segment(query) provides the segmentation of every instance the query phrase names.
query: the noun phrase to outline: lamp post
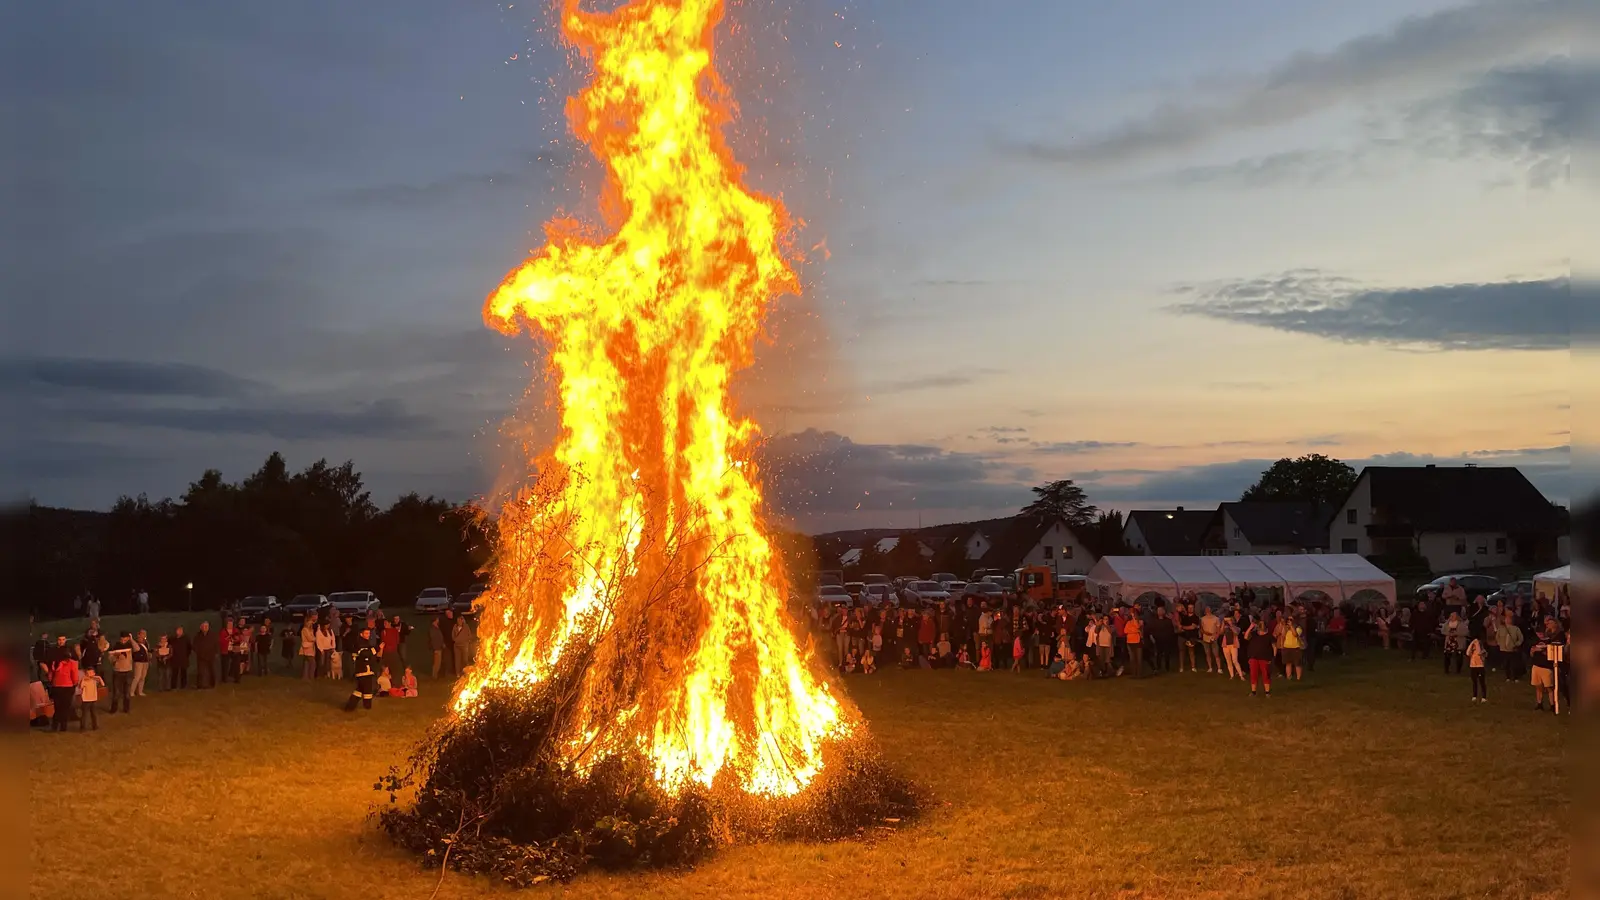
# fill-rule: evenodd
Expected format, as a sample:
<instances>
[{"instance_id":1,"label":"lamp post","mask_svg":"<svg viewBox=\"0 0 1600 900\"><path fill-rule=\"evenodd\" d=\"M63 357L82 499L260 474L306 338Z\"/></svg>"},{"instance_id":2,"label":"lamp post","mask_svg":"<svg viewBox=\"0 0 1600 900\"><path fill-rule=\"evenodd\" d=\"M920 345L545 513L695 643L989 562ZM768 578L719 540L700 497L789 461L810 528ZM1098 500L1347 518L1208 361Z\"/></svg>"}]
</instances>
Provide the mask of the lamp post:
<instances>
[{"instance_id":1,"label":"lamp post","mask_svg":"<svg viewBox=\"0 0 1600 900\"><path fill-rule=\"evenodd\" d=\"M192 612L192 599L194 586L193 582L188 582L185 586L187 597L186 605L188 611Z\"/></svg>"}]
</instances>

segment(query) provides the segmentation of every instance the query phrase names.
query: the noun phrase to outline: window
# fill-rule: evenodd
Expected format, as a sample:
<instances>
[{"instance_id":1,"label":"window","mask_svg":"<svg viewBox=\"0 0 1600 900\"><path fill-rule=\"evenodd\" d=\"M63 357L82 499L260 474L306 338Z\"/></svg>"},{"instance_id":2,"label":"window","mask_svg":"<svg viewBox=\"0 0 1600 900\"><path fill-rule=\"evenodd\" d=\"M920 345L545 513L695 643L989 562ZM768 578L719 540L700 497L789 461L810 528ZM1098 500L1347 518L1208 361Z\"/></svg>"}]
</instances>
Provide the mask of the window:
<instances>
[{"instance_id":1,"label":"window","mask_svg":"<svg viewBox=\"0 0 1600 900\"><path fill-rule=\"evenodd\" d=\"M1347 523L1352 525L1357 524L1357 510L1354 508L1349 508L1346 513L1346 519Z\"/></svg>"},{"instance_id":2,"label":"window","mask_svg":"<svg viewBox=\"0 0 1600 900\"><path fill-rule=\"evenodd\" d=\"M1476 546L1476 553L1479 555L1488 555L1488 543L1487 538L1480 538Z\"/></svg>"},{"instance_id":3,"label":"window","mask_svg":"<svg viewBox=\"0 0 1600 900\"><path fill-rule=\"evenodd\" d=\"M1073 558L1073 547L1069 545L1061 546L1061 554L1062 558L1067 559Z\"/></svg>"},{"instance_id":4,"label":"window","mask_svg":"<svg viewBox=\"0 0 1600 900\"><path fill-rule=\"evenodd\" d=\"M1050 545L1042 545L1043 559L1053 559L1053 547Z\"/></svg>"},{"instance_id":5,"label":"window","mask_svg":"<svg viewBox=\"0 0 1600 900\"><path fill-rule=\"evenodd\" d=\"M1358 552L1358 541L1354 538L1346 538L1341 541L1341 553L1353 554Z\"/></svg>"},{"instance_id":6,"label":"window","mask_svg":"<svg viewBox=\"0 0 1600 900\"><path fill-rule=\"evenodd\" d=\"M1456 537L1454 544L1454 553L1457 555L1465 555L1466 551L1466 539L1463 537Z\"/></svg>"},{"instance_id":7,"label":"window","mask_svg":"<svg viewBox=\"0 0 1600 900\"><path fill-rule=\"evenodd\" d=\"M1233 530L1233 537L1237 539L1242 537L1241 529L1236 526Z\"/></svg>"},{"instance_id":8,"label":"window","mask_svg":"<svg viewBox=\"0 0 1600 900\"><path fill-rule=\"evenodd\" d=\"M1508 542L1506 537L1496 537L1494 546L1496 555L1503 555L1507 553Z\"/></svg>"}]
</instances>

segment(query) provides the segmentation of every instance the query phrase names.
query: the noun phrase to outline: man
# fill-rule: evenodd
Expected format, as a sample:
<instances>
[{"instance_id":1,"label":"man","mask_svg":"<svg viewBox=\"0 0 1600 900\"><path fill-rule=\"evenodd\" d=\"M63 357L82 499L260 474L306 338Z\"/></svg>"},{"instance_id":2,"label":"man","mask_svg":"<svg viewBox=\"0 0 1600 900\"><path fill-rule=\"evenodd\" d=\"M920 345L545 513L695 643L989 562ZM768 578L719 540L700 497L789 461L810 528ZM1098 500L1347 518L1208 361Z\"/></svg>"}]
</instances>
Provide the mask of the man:
<instances>
[{"instance_id":1,"label":"man","mask_svg":"<svg viewBox=\"0 0 1600 900\"><path fill-rule=\"evenodd\" d=\"M140 614L149 614L149 598L147 590L142 588L138 590L137 599L137 607Z\"/></svg>"},{"instance_id":2,"label":"man","mask_svg":"<svg viewBox=\"0 0 1600 900\"><path fill-rule=\"evenodd\" d=\"M270 666L270 658L274 633L271 618L264 618L252 640L252 671L259 676L264 676L268 674Z\"/></svg>"},{"instance_id":3,"label":"man","mask_svg":"<svg viewBox=\"0 0 1600 900\"><path fill-rule=\"evenodd\" d=\"M399 617L397 614L392 621L384 621L380 641L380 645L383 665L388 669L392 677L397 678L403 671L403 663L400 656L401 630L399 626Z\"/></svg>"},{"instance_id":4,"label":"man","mask_svg":"<svg viewBox=\"0 0 1600 900\"><path fill-rule=\"evenodd\" d=\"M1219 640L1222 628L1222 621L1208 605L1200 621L1200 629L1205 658L1208 666L1208 673L1214 672L1221 674L1225 669L1219 647Z\"/></svg>"},{"instance_id":5,"label":"man","mask_svg":"<svg viewBox=\"0 0 1600 900\"><path fill-rule=\"evenodd\" d=\"M1421 658L1425 660L1429 658L1434 634L1438 626L1437 615L1429 607L1427 601L1419 600L1411 617L1411 628L1412 638L1409 659L1413 660L1417 659L1420 651Z\"/></svg>"},{"instance_id":6,"label":"man","mask_svg":"<svg viewBox=\"0 0 1600 900\"><path fill-rule=\"evenodd\" d=\"M216 667L219 650L217 635L209 630L209 621L202 621L192 643L196 661L196 674L194 688L215 688L217 678Z\"/></svg>"},{"instance_id":7,"label":"man","mask_svg":"<svg viewBox=\"0 0 1600 900\"><path fill-rule=\"evenodd\" d=\"M441 625L441 617L435 616L432 620L429 629L429 644L432 656L432 676L436 679L440 676L442 669L443 656L445 648L446 637Z\"/></svg>"},{"instance_id":8,"label":"man","mask_svg":"<svg viewBox=\"0 0 1600 900\"><path fill-rule=\"evenodd\" d=\"M456 664L460 671L464 673L470 664L474 635L464 616L455 619L451 635Z\"/></svg>"},{"instance_id":9,"label":"man","mask_svg":"<svg viewBox=\"0 0 1600 900\"><path fill-rule=\"evenodd\" d=\"M97 673L103 654L109 645L99 630L99 624L97 619L92 619L89 628L79 642L79 664L80 670L89 670Z\"/></svg>"},{"instance_id":10,"label":"man","mask_svg":"<svg viewBox=\"0 0 1600 900\"><path fill-rule=\"evenodd\" d=\"M237 660L233 649L236 642L236 630L234 617L226 617L219 636L219 645L222 662L222 681L225 683L231 680L237 681Z\"/></svg>"},{"instance_id":11,"label":"man","mask_svg":"<svg viewBox=\"0 0 1600 900\"><path fill-rule=\"evenodd\" d=\"M353 712L359 703L365 709L371 709L376 690L378 654L371 644L371 628L363 625L360 635L361 640L355 653L352 666L356 682L355 688L344 706L345 712Z\"/></svg>"},{"instance_id":12,"label":"man","mask_svg":"<svg viewBox=\"0 0 1600 900\"><path fill-rule=\"evenodd\" d=\"M91 620L99 620L101 612L101 602L90 592L86 603L87 615Z\"/></svg>"},{"instance_id":13,"label":"man","mask_svg":"<svg viewBox=\"0 0 1600 900\"><path fill-rule=\"evenodd\" d=\"M398 656L400 664L400 668L391 668L391 672L395 677L397 682L404 670L409 664L406 655L406 647L410 634L414 631L414 627L404 621L398 613L392 616L392 624L398 631Z\"/></svg>"},{"instance_id":14,"label":"man","mask_svg":"<svg viewBox=\"0 0 1600 900\"><path fill-rule=\"evenodd\" d=\"M1466 604L1466 593L1464 587L1460 585L1456 579L1451 577L1440 595L1446 618L1450 612L1462 613Z\"/></svg>"},{"instance_id":15,"label":"man","mask_svg":"<svg viewBox=\"0 0 1600 900\"><path fill-rule=\"evenodd\" d=\"M173 636L170 642L171 653L168 690L188 687L188 674L189 660L192 650L192 641L185 633L181 625L175 627Z\"/></svg>"},{"instance_id":16,"label":"man","mask_svg":"<svg viewBox=\"0 0 1600 900\"><path fill-rule=\"evenodd\" d=\"M1550 635L1553 630L1548 622L1545 629L1537 634L1538 640L1530 649L1531 679L1536 701L1536 710L1543 711L1546 697L1550 699L1552 712L1556 712L1555 664L1549 659L1549 649L1554 642Z\"/></svg>"},{"instance_id":17,"label":"man","mask_svg":"<svg viewBox=\"0 0 1600 900\"><path fill-rule=\"evenodd\" d=\"M129 713L132 690L134 648L131 636L128 632L121 632L117 643L108 653L112 662L111 705L110 714L116 714L120 703L123 713Z\"/></svg>"},{"instance_id":18,"label":"man","mask_svg":"<svg viewBox=\"0 0 1600 900\"><path fill-rule=\"evenodd\" d=\"M131 691L132 696L145 696L145 687L150 661L150 649L148 637L146 630L140 628L135 634L133 641L133 653L132 657L133 667Z\"/></svg>"},{"instance_id":19,"label":"man","mask_svg":"<svg viewBox=\"0 0 1600 900\"><path fill-rule=\"evenodd\" d=\"M1186 601L1181 605L1178 620L1178 672L1183 673L1185 660L1190 672L1198 672L1197 656L1201 635L1200 617L1195 614L1194 605L1191 601Z\"/></svg>"}]
</instances>

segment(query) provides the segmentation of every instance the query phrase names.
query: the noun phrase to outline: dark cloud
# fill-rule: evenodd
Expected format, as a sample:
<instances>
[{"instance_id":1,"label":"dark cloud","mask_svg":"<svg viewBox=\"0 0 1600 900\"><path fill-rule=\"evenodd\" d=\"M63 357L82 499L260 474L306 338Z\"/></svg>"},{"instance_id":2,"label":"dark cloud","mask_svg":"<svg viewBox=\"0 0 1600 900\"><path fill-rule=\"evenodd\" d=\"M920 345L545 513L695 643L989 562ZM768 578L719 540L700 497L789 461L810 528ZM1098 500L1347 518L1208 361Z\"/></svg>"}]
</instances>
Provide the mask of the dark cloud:
<instances>
[{"instance_id":1,"label":"dark cloud","mask_svg":"<svg viewBox=\"0 0 1600 900\"><path fill-rule=\"evenodd\" d=\"M1003 370L988 368L975 368L954 372L915 376L879 382L866 388L868 395L884 395L936 389L946 389L971 385L993 376L1005 373Z\"/></svg>"},{"instance_id":2,"label":"dark cloud","mask_svg":"<svg viewBox=\"0 0 1600 900\"><path fill-rule=\"evenodd\" d=\"M1038 162L1076 166L1120 165L1150 155L1188 150L1235 131L1283 125L1338 105L1439 80L1530 50L1563 47L1598 30L1588 0L1485 0L1407 19L1387 31L1358 37L1325 52L1296 54L1258 76L1230 80L1226 88L1195 91L1189 100L1172 102L1106 132L1064 142L1046 141L1024 142L1008 148L1015 154Z\"/></svg>"},{"instance_id":3,"label":"dark cloud","mask_svg":"<svg viewBox=\"0 0 1600 900\"><path fill-rule=\"evenodd\" d=\"M1495 68L1428 98L1376 114L1357 141L1345 147L1292 150L1219 164L1186 167L1159 178L1161 182L1189 186L1268 187L1284 184L1318 184L1397 171L1414 159L1492 160L1514 168L1518 180L1533 188L1546 188L1567 180L1573 146L1600 141L1600 62L1590 58L1552 57L1538 62Z\"/></svg>"},{"instance_id":4,"label":"dark cloud","mask_svg":"<svg viewBox=\"0 0 1600 900\"><path fill-rule=\"evenodd\" d=\"M1096 440L1081 440L1077 441L1053 442L1033 442L1030 449L1035 453L1069 455L1097 452L1112 449L1124 449L1142 446L1137 442L1101 441Z\"/></svg>"},{"instance_id":5,"label":"dark cloud","mask_svg":"<svg viewBox=\"0 0 1600 900\"><path fill-rule=\"evenodd\" d=\"M59 389L116 395L212 398L234 397L258 391L263 387L257 382L211 368L180 363L52 357L27 359L0 359L0 391L30 391Z\"/></svg>"},{"instance_id":6,"label":"dark cloud","mask_svg":"<svg viewBox=\"0 0 1600 900\"><path fill-rule=\"evenodd\" d=\"M1180 289L1196 298L1168 308L1173 312L1349 342L1423 347L1444 350L1471 349L1529 350L1567 349L1570 344L1571 290L1566 278L1389 289L1368 289L1353 281L1312 270L1298 270L1273 277L1243 280L1217 285Z\"/></svg>"},{"instance_id":7,"label":"dark cloud","mask_svg":"<svg viewBox=\"0 0 1600 900\"><path fill-rule=\"evenodd\" d=\"M265 406L255 407L185 408L163 407L104 407L73 410L73 417L84 422L144 429L160 429L209 435L255 435L290 441L369 438L414 439L439 436L438 424L430 417L410 412L403 401L390 398L347 409L294 408Z\"/></svg>"}]
</instances>

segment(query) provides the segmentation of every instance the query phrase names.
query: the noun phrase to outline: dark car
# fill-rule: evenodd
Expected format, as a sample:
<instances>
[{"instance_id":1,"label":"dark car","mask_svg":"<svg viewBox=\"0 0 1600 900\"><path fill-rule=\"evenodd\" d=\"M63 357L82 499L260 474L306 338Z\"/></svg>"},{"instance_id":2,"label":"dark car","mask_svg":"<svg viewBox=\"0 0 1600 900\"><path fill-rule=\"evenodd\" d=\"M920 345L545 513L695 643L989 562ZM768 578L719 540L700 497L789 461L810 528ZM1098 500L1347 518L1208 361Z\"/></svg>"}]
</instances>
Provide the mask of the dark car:
<instances>
[{"instance_id":1,"label":"dark car","mask_svg":"<svg viewBox=\"0 0 1600 900\"><path fill-rule=\"evenodd\" d=\"M303 619L308 613L324 613L331 608L331 603L326 595L316 594L299 594L283 605L283 609L292 619Z\"/></svg>"},{"instance_id":2,"label":"dark car","mask_svg":"<svg viewBox=\"0 0 1600 900\"><path fill-rule=\"evenodd\" d=\"M1437 601L1442 598L1442 591L1447 587L1450 580L1454 578L1465 591L1467 603L1471 603L1477 596L1489 596L1502 588L1501 582L1496 577L1480 574L1458 574L1441 576L1416 588L1416 598Z\"/></svg>"},{"instance_id":3,"label":"dark car","mask_svg":"<svg viewBox=\"0 0 1600 900\"><path fill-rule=\"evenodd\" d=\"M1491 605L1499 601L1503 601L1509 605L1525 600L1531 600L1535 595L1535 589L1533 580L1521 580L1514 582L1502 584L1499 590L1487 596L1487 602Z\"/></svg>"},{"instance_id":4,"label":"dark car","mask_svg":"<svg viewBox=\"0 0 1600 900\"><path fill-rule=\"evenodd\" d=\"M453 598L450 603L450 608L460 615L469 615L475 612L475 607L480 597L487 589L487 584L478 583L473 585Z\"/></svg>"},{"instance_id":5,"label":"dark car","mask_svg":"<svg viewBox=\"0 0 1600 900\"><path fill-rule=\"evenodd\" d=\"M284 608L274 595L252 595L244 598L237 604L235 614L249 623L259 623L266 619L272 619L276 621L284 618Z\"/></svg>"},{"instance_id":6,"label":"dark car","mask_svg":"<svg viewBox=\"0 0 1600 900\"><path fill-rule=\"evenodd\" d=\"M993 604L998 603L1004 599L1005 593L1001 586L992 582L982 581L974 581L967 584L962 593L962 603L970 599Z\"/></svg>"}]
</instances>

